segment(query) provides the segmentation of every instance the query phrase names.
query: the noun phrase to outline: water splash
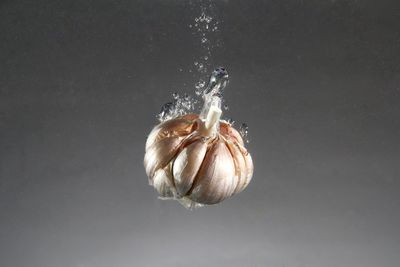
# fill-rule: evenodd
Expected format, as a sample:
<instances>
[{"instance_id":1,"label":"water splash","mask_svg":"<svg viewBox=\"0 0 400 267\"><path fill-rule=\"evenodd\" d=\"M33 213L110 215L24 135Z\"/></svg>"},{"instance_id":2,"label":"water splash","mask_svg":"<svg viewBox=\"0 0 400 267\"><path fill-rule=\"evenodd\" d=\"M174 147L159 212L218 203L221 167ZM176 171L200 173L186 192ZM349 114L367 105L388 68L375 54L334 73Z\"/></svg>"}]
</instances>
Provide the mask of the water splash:
<instances>
[{"instance_id":1,"label":"water splash","mask_svg":"<svg viewBox=\"0 0 400 267\"><path fill-rule=\"evenodd\" d=\"M215 69L210 76L208 84L206 89L204 90L203 95L204 104L202 110L200 114L200 118L205 119L211 106L212 105L221 108L222 96L223 91L226 86L228 82L229 75L225 68L221 67Z\"/></svg>"},{"instance_id":2,"label":"water splash","mask_svg":"<svg viewBox=\"0 0 400 267\"><path fill-rule=\"evenodd\" d=\"M204 104L200 116L201 118L205 118L211 105L221 108L222 96L223 91L227 84L229 75L225 69L221 67L214 70L211 74L207 85L205 88L205 81L201 80L196 86L196 94L199 95L201 94L204 101ZM167 103L163 105L157 117L160 122L162 122L190 113L194 113L198 100L189 95L185 94L183 96L178 94L176 91L172 95L173 101Z\"/></svg>"},{"instance_id":3,"label":"water splash","mask_svg":"<svg viewBox=\"0 0 400 267\"><path fill-rule=\"evenodd\" d=\"M212 95L221 94L223 93L223 91L227 84L229 80L228 81L229 76L228 73L225 68L221 67L219 67L213 71L209 79L209 82L207 87L203 94L207 95L212 94Z\"/></svg>"},{"instance_id":4,"label":"water splash","mask_svg":"<svg viewBox=\"0 0 400 267\"><path fill-rule=\"evenodd\" d=\"M163 105L159 113L156 117L161 122L162 122L181 116L194 112L196 105L198 101L192 97L186 94L182 96L175 92L175 93L172 94L174 100Z\"/></svg>"}]
</instances>

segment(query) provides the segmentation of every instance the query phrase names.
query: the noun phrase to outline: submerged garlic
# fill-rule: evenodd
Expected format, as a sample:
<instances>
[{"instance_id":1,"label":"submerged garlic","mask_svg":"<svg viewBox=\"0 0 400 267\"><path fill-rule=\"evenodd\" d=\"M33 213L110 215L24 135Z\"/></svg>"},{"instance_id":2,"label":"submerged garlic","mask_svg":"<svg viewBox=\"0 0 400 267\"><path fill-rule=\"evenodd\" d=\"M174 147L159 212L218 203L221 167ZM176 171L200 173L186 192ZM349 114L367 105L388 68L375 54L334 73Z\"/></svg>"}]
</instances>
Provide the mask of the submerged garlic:
<instances>
[{"instance_id":1,"label":"submerged garlic","mask_svg":"<svg viewBox=\"0 0 400 267\"><path fill-rule=\"evenodd\" d=\"M157 190L161 197L175 199L188 208L204 205L215 204L243 190L251 180L253 172L253 164L252 159L245 147L241 135L227 122L219 119L222 112L220 108L221 102L219 91L226 85L227 72L223 69L216 69L210 79L210 83L204 95L205 104L200 115L190 114L171 119L161 123L153 129L148 137L146 144L144 163L146 172L149 178L149 182Z\"/></svg>"}]
</instances>

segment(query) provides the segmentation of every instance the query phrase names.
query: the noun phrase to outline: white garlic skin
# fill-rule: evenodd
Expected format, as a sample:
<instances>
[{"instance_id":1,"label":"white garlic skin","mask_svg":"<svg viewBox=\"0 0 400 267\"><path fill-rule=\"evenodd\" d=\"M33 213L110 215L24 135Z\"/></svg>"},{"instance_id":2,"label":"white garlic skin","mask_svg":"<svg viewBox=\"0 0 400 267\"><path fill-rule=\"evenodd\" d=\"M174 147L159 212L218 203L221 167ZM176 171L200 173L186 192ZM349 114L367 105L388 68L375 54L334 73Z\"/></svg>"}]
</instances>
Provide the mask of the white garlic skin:
<instances>
[{"instance_id":1,"label":"white garlic skin","mask_svg":"<svg viewBox=\"0 0 400 267\"><path fill-rule=\"evenodd\" d=\"M253 164L251 156L245 148L240 134L228 123L220 120L215 131L211 134L205 130L205 122L195 114L189 114L184 116L169 120L157 125L150 133L146 142L144 162L145 169L149 179L149 183L156 189L162 198L175 198L187 207L216 204L231 196L244 190L251 180L253 173Z\"/></svg>"}]
</instances>

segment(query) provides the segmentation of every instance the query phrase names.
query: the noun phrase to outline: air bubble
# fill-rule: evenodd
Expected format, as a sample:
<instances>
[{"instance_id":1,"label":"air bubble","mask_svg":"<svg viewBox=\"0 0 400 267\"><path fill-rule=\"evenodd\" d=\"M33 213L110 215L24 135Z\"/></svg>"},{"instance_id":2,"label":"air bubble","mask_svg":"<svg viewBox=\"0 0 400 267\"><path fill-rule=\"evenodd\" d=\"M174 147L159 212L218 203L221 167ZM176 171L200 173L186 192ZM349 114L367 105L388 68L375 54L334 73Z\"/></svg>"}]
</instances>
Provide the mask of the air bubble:
<instances>
[{"instance_id":1,"label":"air bubble","mask_svg":"<svg viewBox=\"0 0 400 267\"><path fill-rule=\"evenodd\" d=\"M197 82L195 86L197 90L198 89L204 88L205 84L205 81L201 80Z\"/></svg>"},{"instance_id":2,"label":"air bubble","mask_svg":"<svg viewBox=\"0 0 400 267\"><path fill-rule=\"evenodd\" d=\"M203 63L199 63L198 66L198 70L201 71L204 69L204 64Z\"/></svg>"},{"instance_id":3,"label":"air bubble","mask_svg":"<svg viewBox=\"0 0 400 267\"><path fill-rule=\"evenodd\" d=\"M243 139L246 143L249 143L248 132L248 125L246 123L242 123L239 128L239 132Z\"/></svg>"}]
</instances>

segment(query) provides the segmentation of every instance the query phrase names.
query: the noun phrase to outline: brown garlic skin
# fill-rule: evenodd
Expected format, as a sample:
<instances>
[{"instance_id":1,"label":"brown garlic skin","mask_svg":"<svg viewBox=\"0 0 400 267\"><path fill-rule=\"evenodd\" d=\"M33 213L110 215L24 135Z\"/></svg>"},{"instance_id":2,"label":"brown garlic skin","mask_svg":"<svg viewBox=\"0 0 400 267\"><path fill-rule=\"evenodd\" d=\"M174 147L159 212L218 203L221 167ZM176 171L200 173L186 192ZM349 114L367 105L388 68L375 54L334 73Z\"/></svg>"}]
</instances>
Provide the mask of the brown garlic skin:
<instances>
[{"instance_id":1,"label":"brown garlic skin","mask_svg":"<svg viewBox=\"0 0 400 267\"><path fill-rule=\"evenodd\" d=\"M184 201L184 205L192 207L199 204L207 205L216 204L233 195L242 191L249 183L253 174L253 163L250 155L245 148L240 134L227 122L221 121L214 126L218 127L211 135L207 130L204 120L200 119L197 114L189 114L184 116L165 121L154 128L149 135L146 144L144 164L150 183L159 193L161 197L172 198Z\"/></svg>"}]
</instances>

